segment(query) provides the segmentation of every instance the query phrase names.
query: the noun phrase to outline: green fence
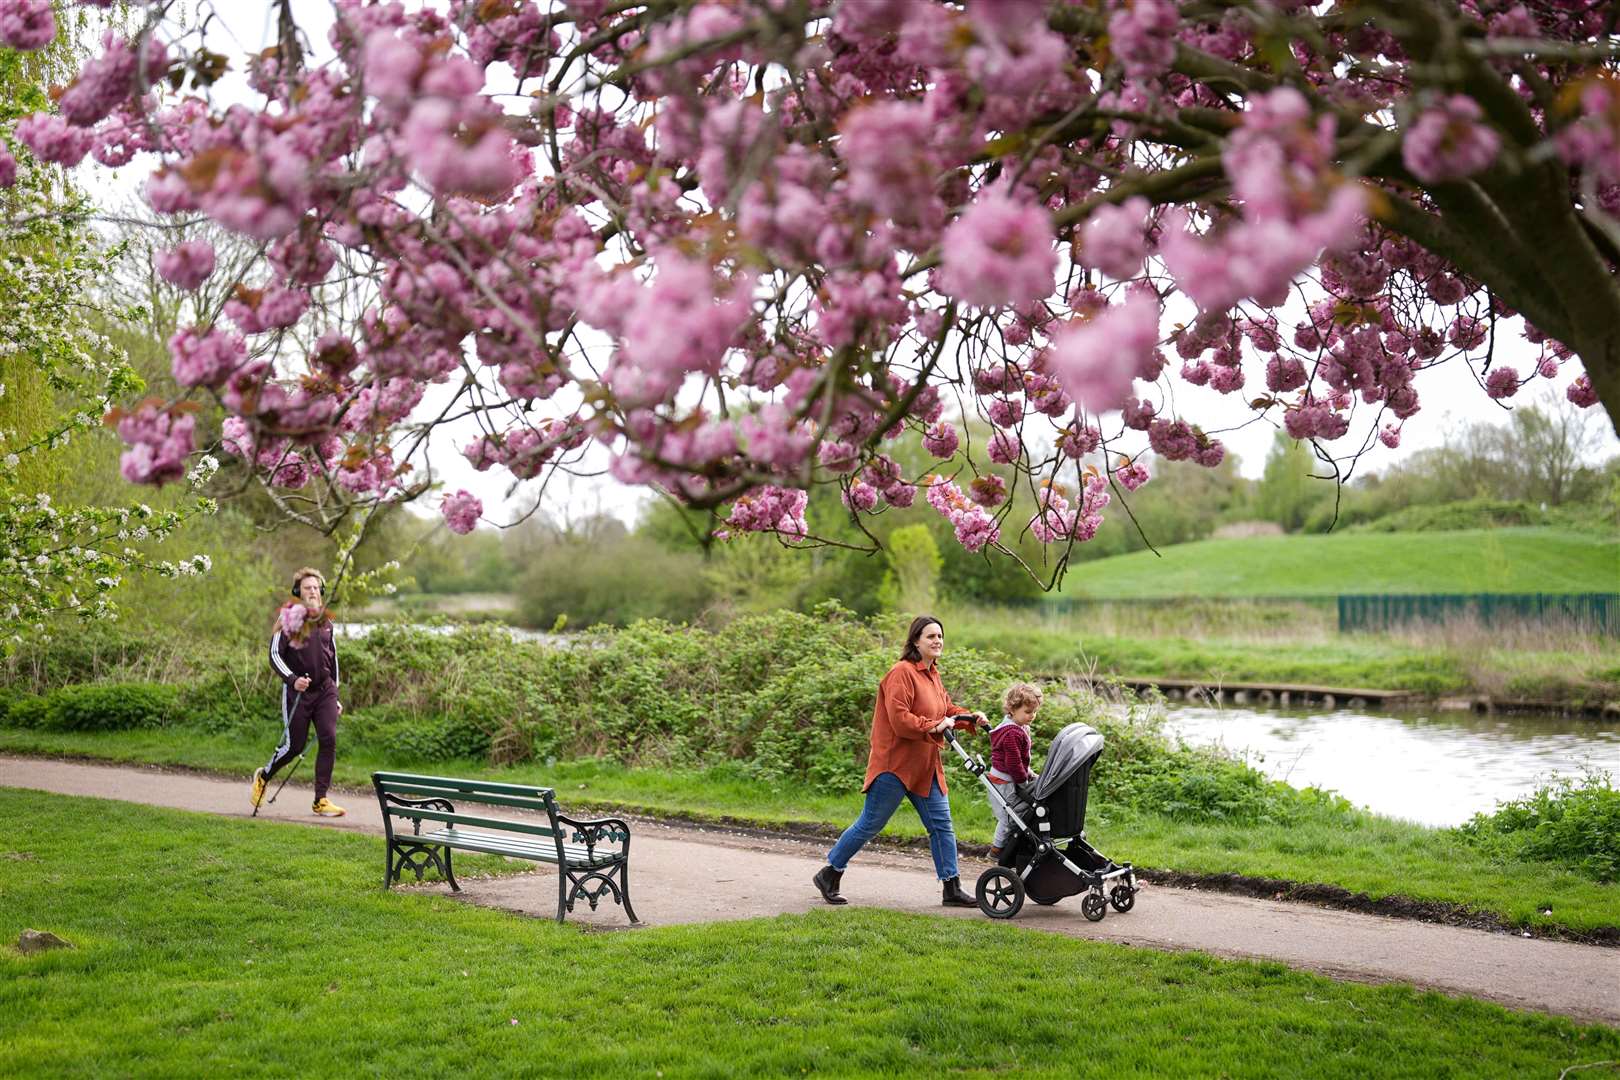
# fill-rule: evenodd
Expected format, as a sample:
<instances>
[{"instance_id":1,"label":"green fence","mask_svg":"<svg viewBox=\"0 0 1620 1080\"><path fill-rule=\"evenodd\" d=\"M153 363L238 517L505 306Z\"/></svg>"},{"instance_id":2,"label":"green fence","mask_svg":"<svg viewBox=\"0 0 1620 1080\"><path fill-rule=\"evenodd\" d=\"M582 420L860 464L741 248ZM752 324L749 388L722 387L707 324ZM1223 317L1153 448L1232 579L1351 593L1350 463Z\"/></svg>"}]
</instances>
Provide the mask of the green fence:
<instances>
[{"instance_id":1,"label":"green fence","mask_svg":"<svg viewBox=\"0 0 1620 1080\"><path fill-rule=\"evenodd\" d=\"M1620 593L1559 594L1517 594L1354 595L1337 597L1340 632L1382 630L1414 623L1444 624L1471 619L1486 627L1510 624L1551 624L1589 633L1620 637Z\"/></svg>"}]
</instances>

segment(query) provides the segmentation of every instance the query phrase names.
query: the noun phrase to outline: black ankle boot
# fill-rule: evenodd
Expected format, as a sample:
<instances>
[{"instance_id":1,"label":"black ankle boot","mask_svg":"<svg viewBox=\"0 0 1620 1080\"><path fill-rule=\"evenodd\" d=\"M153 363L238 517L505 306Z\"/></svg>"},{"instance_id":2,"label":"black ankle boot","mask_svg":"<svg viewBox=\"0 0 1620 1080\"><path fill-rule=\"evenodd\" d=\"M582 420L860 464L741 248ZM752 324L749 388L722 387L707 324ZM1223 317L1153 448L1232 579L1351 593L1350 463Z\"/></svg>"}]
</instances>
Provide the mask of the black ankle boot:
<instances>
[{"instance_id":1,"label":"black ankle boot","mask_svg":"<svg viewBox=\"0 0 1620 1080\"><path fill-rule=\"evenodd\" d=\"M848 900L839 894L842 872L836 870L829 865L822 868L813 878L813 882L820 892L825 902L831 905L842 905L847 904Z\"/></svg>"},{"instance_id":2,"label":"black ankle boot","mask_svg":"<svg viewBox=\"0 0 1620 1080\"><path fill-rule=\"evenodd\" d=\"M943 882L943 895L942 902L943 906L964 907L973 907L977 906L976 902L961 890L959 877L954 877Z\"/></svg>"}]
</instances>

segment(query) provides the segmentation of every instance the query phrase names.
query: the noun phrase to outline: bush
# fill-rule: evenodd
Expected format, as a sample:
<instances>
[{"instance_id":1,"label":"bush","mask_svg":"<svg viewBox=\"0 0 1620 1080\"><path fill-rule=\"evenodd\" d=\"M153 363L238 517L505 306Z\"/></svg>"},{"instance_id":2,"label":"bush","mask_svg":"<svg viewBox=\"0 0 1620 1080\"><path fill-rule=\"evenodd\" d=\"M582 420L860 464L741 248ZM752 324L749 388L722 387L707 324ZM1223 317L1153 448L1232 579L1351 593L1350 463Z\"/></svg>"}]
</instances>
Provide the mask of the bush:
<instances>
[{"instance_id":1,"label":"bush","mask_svg":"<svg viewBox=\"0 0 1620 1080\"><path fill-rule=\"evenodd\" d=\"M14 697L10 704L5 718L8 725L15 727L39 729L45 726L49 705L47 698L43 696Z\"/></svg>"},{"instance_id":2,"label":"bush","mask_svg":"<svg viewBox=\"0 0 1620 1080\"><path fill-rule=\"evenodd\" d=\"M365 710L346 711L342 719L341 735L407 761L439 762L455 759L481 759L488 755L491 742L489 733L468 717L445 715L420 716L403 709L380 706Z\"/></svg>"},{"instance_id":3,"label":"bush","mask_svg":"<svg viewBox=\"0 0 1620 1080\"><path fill-rule=\"evenodd\" d=\"M472 759L498 764L598 757L624 766L726 767L756 782L826 794L855 791L863 778L877 684L897 658L906 620L897 616L866 621L833 602L807 614L781 610L737 619L719 632L647 619L620 630L601 628L571 638L566 648L516 642L502 629L461 627L452 633L388 624L340 645L345 710L339 739L380 751L401 765ZM1112 807L1153 811L1186 820L1241 822L1286 820L1297 793L1215 753L1171 748L1151 714L1128 695L1126 715L1119 718L1096 697L1056 690L1041 713L1037 749L1065 724L1081 719L1101 729L1109 743L1094 775L1100 800ZM6 721L14 725L97 731L177 722L208 732L270 735L279 730L279 683L257 649L178 688L90 684L11 702ZM1026 674L1014 659L956 646L944 657L944 682L959 705L995 716L1006 685Z\"/></svg>"},{"instance_id":4,"label":"bush","mask_svg":"<svg viewBox=\"0 0 1620 1080\"><path fill-rule=\"evenodd\" d=\"M47 696L42 722L31 725L57 731L118 731L160 727L176 714L177 688L153 684L127 683L123 684L91 684L62 688Z\"/></svg>"},{"instance_id":5,"label":"bush","mask_svg":"<svg viewBox=\"0 0 1620 1080\"><path fill-rule=\"evenodd\" d=\"M1620 879L1620 793L1612 785L1610 773L1593 771L1585 774L1578 782L1568 777L1558 778L1520 799L1503 803L1491 814L1480 813L1456 830L1467 840L1503 856L1536 859L1573 869L1605 884Z\"/></svg>"}]
</instances>

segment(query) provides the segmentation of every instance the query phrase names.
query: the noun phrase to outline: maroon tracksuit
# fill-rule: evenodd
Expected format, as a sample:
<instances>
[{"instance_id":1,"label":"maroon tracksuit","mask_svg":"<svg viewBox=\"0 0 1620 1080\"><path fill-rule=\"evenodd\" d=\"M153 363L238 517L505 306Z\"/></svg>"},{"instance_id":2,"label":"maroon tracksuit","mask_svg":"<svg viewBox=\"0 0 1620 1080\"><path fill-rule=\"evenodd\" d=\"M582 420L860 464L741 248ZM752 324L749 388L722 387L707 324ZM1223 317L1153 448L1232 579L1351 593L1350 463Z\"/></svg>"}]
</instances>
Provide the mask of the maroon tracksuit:
<instances>
[{"instance_id":1,"label":"maroon tracksuit","mask_svg":"<svg viewBox=\"0 0 1620 1080\"><path fill-rule=\"evenodd\" d=\"M284 683L281 706L284 728L283 736L264 772L266 780L302 752L307 744L310 724L314 723L318 746L315 768L314 798L317 802L326 796L334 767L338 703L339 669L332 623L328 620L310 633L301 644L296 644L278 629L271 638L269 654L273 669ZM300 694L292 684L300 676L308 676L311 684Z\"/></svg>"}]
</instances>

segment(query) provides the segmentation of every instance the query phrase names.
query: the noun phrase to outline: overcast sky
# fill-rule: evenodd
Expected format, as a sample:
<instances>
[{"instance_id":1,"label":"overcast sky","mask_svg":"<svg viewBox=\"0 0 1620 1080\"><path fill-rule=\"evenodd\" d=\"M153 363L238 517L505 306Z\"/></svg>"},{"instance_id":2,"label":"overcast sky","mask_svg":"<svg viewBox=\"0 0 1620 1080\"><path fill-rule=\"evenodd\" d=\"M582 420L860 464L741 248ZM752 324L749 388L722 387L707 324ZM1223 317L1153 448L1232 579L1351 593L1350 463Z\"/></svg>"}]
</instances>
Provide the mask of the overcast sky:
<instances>
[{"instance_id":1,"label":"overcast sky","mask_svg":"<svg viewBox=\"0 0 1620 1080\"><path fill-rule=\"evenodd\" d=\"M1448 433L1471 421L1504 422L1510 414L1487 397L1468 368L1455 362L1422 374L1417 384L1425 407L1404 425L1401 448L1392 451L1377 445L1357 467L1379 471L1418 450L1443 444ZM449 491L464 487L483 499L487 520L504 523L533 503L540 482L524 481L508 496L512 477L499 467L480 474L454 448L476 436L470 421L464 430L438 433L431 454L432 466ZM215 88L216 101L251 100L240 75L243 55L258 51L275 40L273 6L266 0L233 0L213 7L218 22L210 29L209 46L230 56L233 72ZM1211 430L1242 424L1253 416L1244 401L1264 389L1262 366L1251 361L1245 365L1250 385L1229 396L1183 383L1172 375L1178 412ZM578 515L601 509L630 521L648 493L627 488L604 476L594 481L552 482L546 491L546 512ZM150 159L140 159L115 174L89 160L78 171L80 181L113 203L135 194L150 167ZM1274 425L1262 420L1221 436L1247 476L1258 477L1273 439ZM294 0L293 10L315 49L315 60L330 54L326 36L332 17L327 0ZM1519 335L1516 328L1498 336L1497 359L1527 374L1535 352ZM1599 416L1594 419L1603 436L1593 458L1602 460L1620 451L1612 426ZM1548 399L1548 385L1538 379L1524 389L1513 404ZM1556 382L1558 395L1576 373L1568 366ZM1367 427L1359 422L1341 443L1347 444ZM605 465L605 454L596 453L596 466ZM433 405L433 387L422 408ZM436 508L437 498L430 496L425 505Z\"/></svg>"}]
</instances>

